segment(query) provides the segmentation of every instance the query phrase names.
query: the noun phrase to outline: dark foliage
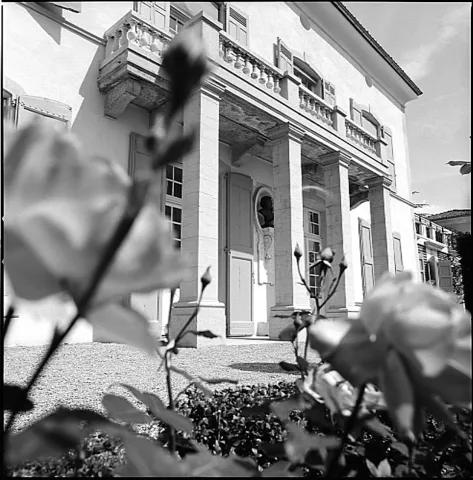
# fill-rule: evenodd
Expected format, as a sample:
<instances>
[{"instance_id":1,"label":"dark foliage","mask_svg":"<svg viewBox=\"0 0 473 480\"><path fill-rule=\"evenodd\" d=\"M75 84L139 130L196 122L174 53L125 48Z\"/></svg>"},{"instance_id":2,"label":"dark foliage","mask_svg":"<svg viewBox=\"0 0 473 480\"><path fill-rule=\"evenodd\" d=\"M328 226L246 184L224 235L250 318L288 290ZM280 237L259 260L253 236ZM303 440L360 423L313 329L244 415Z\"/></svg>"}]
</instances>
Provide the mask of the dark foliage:
<instances>
[{"instance_id":1,"label":"dark foliage","mask_svg":"<svg viewBox=\"0 0 473 480\"><path fill-rule=\"evenodd\" d=\"M194 426L192 438L206 446L215 454L227 455L233 452L241 456L254 458L263 469L284 458L284 448L282 444L287 434L279 419L269 411L267 404L268 399L286 399L297 393L294 383L281 382L275 385L259 386L245 386L217 391L212 399L207 399L199 390L188 388L177 403L177 411L193 420ZM111 477L114 469L124 462L123 444L119 439L99 432L89 435L78 451L72 451L66 456L41 462L31 462L8 470L8 476L68 476L89 477L94 476ZM442 424L429 416L424 436L418 446L412 469L412 475L417 477L470 478L473 473L471 454L462 444L459 438ZM394 476L408 476L408 465L407 448L402 444L391 444L389 440L365 432L356 443L349 444L345 450L346 471L359 470L358 476L371 476L364 460L368 459L377 466L382 459L388 458ZM471 437L471 414L465 410L455 409L458 426ZM317 454L309 454L305 461L312 466L304 466L304 472L313 476L321 476L320 459ZM295 411L290 414L290 420L305 426L310 432L318 432L319 428L303 416L302 412ZM179 455L184 456L194 451L188 438L180 434L177 442ZM145 426L158 432L160 443L167 444L167 430L159 421ZM247 408L260 406L258 415L246 415ZM388 416L383 414L378 417L385 424L392 428ZM325 420L330 420L329 413L325 410Z\"/></svg>"}]
</instances>

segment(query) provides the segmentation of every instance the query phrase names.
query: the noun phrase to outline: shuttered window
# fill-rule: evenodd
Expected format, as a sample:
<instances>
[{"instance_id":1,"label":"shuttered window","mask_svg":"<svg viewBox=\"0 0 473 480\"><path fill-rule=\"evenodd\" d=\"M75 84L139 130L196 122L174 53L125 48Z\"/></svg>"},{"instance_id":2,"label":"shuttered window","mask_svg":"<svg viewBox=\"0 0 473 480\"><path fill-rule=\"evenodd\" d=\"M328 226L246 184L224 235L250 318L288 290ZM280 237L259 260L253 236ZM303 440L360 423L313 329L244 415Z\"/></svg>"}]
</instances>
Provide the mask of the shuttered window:
<instances>
[{"instance_id":1,"label":"shuttered window","mask_svg":"<svg viewBox=\"0 0 473 480\"><path fill-rule=\"evenodd\" d=\"M323 91L324 96L324 100L333 106L337 104L336 103L335 88L333 84L325 80L324 81L324 93Z\"/></svg>"},{"instance_id":2,"label":"shuttered window","mask_svg":"<svg viewBox=\"0 0 473 480\"><path fill-rule=\"evenodd\" d=\"M453 281L451 263L449 260L439 260L438 265L438 286L444 290L448 292L453 292Z\"/></svg>"},{"instance_id":3,"label":"shuttered window","mask_svg":"<svg viewBox=\"0 0 473 480\"><path fill-rule=\"evenodd\" d=\"M249 19L247 15L243 12L234 6L227 4L226 9L226 32L230 35L244 46L248 46L248 33Z\"/></svg>"},{"instance_id":4,"label":"shuttered window","mask_svg":"<svg viewBox=\"0 0 473 480\"><path fill-rule=\"evenodd\" d=\"M361 121L362 123L361 116L362 116L361 107L355 102L353 98L350 98L350 117L352 121L356 124L361 126Z\"/></svg>"},{"instance_id":5,"label":"shuttered window","mask_svg":"<svg viewBox=\"0 0 473 480\"><path fill-rule=\"evenodd\" d=\"M281 71L286 72L293 73L293 54L284 42L278 37L276 47L276 65Z\"/></svg>"},{"instance_id":6,"label":"shuttered window","mask_svg":"<svg viewBox=\"0 0 473 480\"><path fill-rule=\"evenodd\" d=\"M53 100L41 97L28 96L24 95L19 95L16 101L15 121L16 127L22 127L39 118L45 123L57 129L69 129L72 115L72 108L66 104Z\"/></svg>"},{"instance_id":7,"label":"shuttered window","mask_svg":"<svg viewBox=\"0 0 473 480\"><path fill-rule=\"evenodd\" d=\"M393 233L394 255L395 269L396 273L404 271L403 262L401 237L399 233Z\"/></svg>"},{"instance_id":8,"label":"shuttered window","mask_svg":"<svg viewBox=\"0 0 473 480\"><path fill-rule=\"evenodd\" d=\"M364 297L373 288L375 276L374 275L374 268L372 244L371 227L369 223L360 218L359 223L360 249L363 286Z\"/></svg>"},{"instance_id":9,"label":"shuttered window","mask_svg":"<svg viewBox=\"0 0 473 480\"><path fill-rule=\"evenodd\" d=\"M134 2L134 10L138 12L143 18L159 28L167 30L170 26L170 2L143 1L139 2Z\"/></svg>"}]
</instances>

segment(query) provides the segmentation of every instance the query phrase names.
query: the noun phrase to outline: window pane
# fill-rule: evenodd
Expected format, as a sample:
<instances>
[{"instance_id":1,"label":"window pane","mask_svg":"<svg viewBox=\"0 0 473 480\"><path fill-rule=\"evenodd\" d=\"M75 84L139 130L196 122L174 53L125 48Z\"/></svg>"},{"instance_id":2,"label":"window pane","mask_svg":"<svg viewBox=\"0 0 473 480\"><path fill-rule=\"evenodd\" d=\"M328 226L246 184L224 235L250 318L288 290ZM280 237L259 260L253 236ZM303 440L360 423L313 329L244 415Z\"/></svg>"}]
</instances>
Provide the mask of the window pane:
<instances>
[{"instance_id":1,"label":"window pane","mask_svg":"<svg viewBox=\"0 0 473 480\"><path fill-rule=\"evenodd\" d=\"M171 207L167 205L165 207L165 215L169 218L171 218Z\"/></svg>"},{"instance_id":2,"label":"window pane","mask_svg":"<svg viewBox=\"0 0 473 480\"><path fill-rule=\"evenodd\" d=\"M175 240L175 248L179 250L181 249L181 241L179 240Z\"/></svg>"},{"instance_id":3,"label":"window pane","mask_svg":"<svg viewBox=\"0 0 473 480\"><path fill-rule=\"evenodd\" d=\"M172 181L169 181L168 179L167 184L167 193L168 195L172 195L172 185L173 185Z\"/></svg>"},{"instance_id":4,"label":"window pane","mask_svg":"<svg viewBox=\"0 0 473 480\"><path fill-rule=\"evenodd\" d=\"M178 198L182 198L182 185L180 184L175 183L174 186L174 196Z\"/></svg>"},{"instance_id":5,"label":"window pane","mask_svg":"<svg viewBox=\"0 0 473 480\"><path fill-rule=\"evenodd\" d=\"M174 224L175 238L177 239L181 239L181 225L179 224Z\"/></svg>"},{"instance_id":6,"label":"window pane","mask_svg":"<svg viewBox=\"0 0 473 480\"><path fill-rule=\"evenodd\" d=\"M172 218L173 222L181 223L181 216L182 210L179 208L174 208Z\"/></svg>"},{"instance_id":7,"label":"window pane","mask_svg":"<svg viewBox=\"0 0 473 480\"><path fill-rule=\"evenodd\" d=\"M171 165L167 165L166 168L166 178L169 179L173 179L173 166Z\"/></svg>"},{"instance_id":8,"label":"window pane","mask_svg":"<svg viewBox=\"0 0 473 480\"><path fill-rule=\"evenodd\" d=\"M183 169L179 167L174 167L174 180L180 183L182 183L183 179Z\"/></svg>"}]
</instances>

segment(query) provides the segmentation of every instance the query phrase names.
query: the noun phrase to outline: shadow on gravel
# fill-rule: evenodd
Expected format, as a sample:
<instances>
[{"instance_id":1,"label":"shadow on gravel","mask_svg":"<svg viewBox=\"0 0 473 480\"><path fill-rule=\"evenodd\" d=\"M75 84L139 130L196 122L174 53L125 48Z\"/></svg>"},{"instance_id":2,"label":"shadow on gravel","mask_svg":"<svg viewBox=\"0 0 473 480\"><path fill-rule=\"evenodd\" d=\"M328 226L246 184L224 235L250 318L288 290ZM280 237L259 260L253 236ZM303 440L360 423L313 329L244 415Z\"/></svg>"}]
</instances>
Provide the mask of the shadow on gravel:
<instances>
[{"instance_id":1,"label":"shadow on gravel","mask_svg":"<svg viewBox=\"0 0 473 480\"><path fill-rule=\"evenodd\" d=\"M299 372L287 372L282 369L277 363L232 363L229 367L234 369L246 371L255 371L267 373L279 373L277 374L286 373L290 375L296 374L297 376Z\"/></svg>"}]
</instances>

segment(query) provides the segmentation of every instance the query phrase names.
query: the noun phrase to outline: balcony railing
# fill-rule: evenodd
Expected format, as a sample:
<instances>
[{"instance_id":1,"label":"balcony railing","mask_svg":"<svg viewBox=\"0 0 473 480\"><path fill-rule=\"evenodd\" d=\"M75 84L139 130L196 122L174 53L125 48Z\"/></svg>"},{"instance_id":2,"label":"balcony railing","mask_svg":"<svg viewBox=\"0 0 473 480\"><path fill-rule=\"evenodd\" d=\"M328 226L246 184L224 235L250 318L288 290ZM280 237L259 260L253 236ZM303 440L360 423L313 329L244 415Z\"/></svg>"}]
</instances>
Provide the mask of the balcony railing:
<instances>
[{"instance_id":1,"label":"balcony railing","mask_svg":"<svg viewBox=\"0 0 473 480\"><path fill-rule=\"evenodd\" d=\"M334 126L333 117L333 108L323 100L304 86L299 86L299 104L300 108L309 114L315 117L320 121L332 127Z\"/></svg>"},{"instance_id":2,"label":"balcony railing","mask_svg":"<svg viewBox=\"0 0 473 480\"><path fill-rule=\"evenodd\" d=\"M281 93L281 88L280 84L283 74L280 70L273 66L265 60L261 58L233 39L222 30L220 33L220 56L226 62L232 65L235 69L240 70L254 80L279 96Z\"/></svg>"},{"instance_id":3,"label":"balcony railing","mask_svg":"<svg viewBox=\"0 0 473 480\"><path fill-rule=\"evenodd\" d=\"M172 35L157 28L157 27L140 17L138 13L134 11L130 11L110 28L106 31L105 36L107 42L106 47L106 59L119 50L127 48L131 45L135 45L152 54L161 57L173 38Z\"/></svg>"},{"instance_id":4,"label":"balcony railing","mask_svg":"<svg viewBox=\"0 0 473 480\"><path fill-rule=\"evenodd\" d=\"M347 119L345 119L346 133L346 138L356 144L360 145L371 153L377 155L376 146L376 138L359 126Z\"/></svg>"}]
</instances>

